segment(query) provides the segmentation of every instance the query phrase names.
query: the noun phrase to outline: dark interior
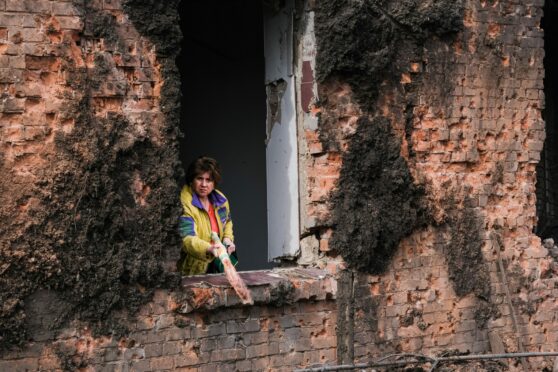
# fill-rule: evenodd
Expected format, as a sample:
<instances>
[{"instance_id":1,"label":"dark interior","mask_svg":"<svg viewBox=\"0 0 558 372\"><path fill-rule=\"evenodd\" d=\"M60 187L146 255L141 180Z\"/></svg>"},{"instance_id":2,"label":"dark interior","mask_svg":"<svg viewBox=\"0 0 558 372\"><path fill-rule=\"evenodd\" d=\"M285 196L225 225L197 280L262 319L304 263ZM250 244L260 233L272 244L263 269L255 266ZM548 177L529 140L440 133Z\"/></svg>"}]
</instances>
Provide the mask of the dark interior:
<instances>
[{"instance_id":1,"label":"dark interior","mask_svg":"<svg viewBox=\"0 0 558 372\"><path fill-rule=\"evenodd\" d=\"M558 25L557 21L558 9L558 0L546 0L544 10L544 16L542 20L542 26L544 30L545 55L544 62L545 76L544 80L545 106L543 114L546 130L546 138L544 148L541 154L541 160L537 167L537 210L538 224L536 230L537 234L543 238L553 238L558 244L558 145L558 126L557 97L558 79L557 67L558 61Z\"/></svg>"},{"instance_id":2,"label":"dark interior","mask_svg":"<svg viewBox=\"0 0 558 372\"><path fill-rule=\"evenodd\" d=\"M185 169L192 160L201 155L211 156L218 160L222 169L223 181L218 187L229 198L239 261L238 270L252 270L272 267L267 261L266 169L265 146L266 101L264 79L264 64L262 6L258 1L238 0L233 2L209 1L182 1L180 8L181 25L184 36L181 53L178 63L182 80L182 102L181 127L184 137L181 141L181 158Z\"/></svg>"}]
</instances>

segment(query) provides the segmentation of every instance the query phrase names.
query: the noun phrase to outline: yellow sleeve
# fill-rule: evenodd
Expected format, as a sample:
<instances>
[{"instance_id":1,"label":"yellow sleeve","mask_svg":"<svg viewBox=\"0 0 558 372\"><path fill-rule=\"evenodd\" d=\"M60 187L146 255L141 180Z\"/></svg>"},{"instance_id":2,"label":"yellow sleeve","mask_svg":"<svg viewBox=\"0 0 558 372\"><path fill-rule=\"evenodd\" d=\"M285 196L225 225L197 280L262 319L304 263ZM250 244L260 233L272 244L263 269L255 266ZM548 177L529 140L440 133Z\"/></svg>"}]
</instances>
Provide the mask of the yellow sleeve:
<instances>
[{"instance_id":1,"label":"yellow sleeve","mask_svg":"<svg viewBox=\"0 0 558 372\"><path fill-rule=\"evenodd\" d=\"M179 231L182 238L184 251L196 258L204 260L209 260L207 250L210 246L210 243L198 237L196 233L195 224L195 219L192 213L190 213L189 208L183 204L184 210L184 214L180 217L179 224Z\"/></svg>"},{"instance_id":2,"label":"yellow sleeve","mask_svg":"<svg viewBox=\"0 0 558 372\"><path fill-rule=\"evenodd\" d=\"M210 243L207 242L194 235L195 236L187 236L183 238L183 249L189 254L199 259L208 260L208 255L207 250L210 246Z\"/></svg>"}]
</instances>

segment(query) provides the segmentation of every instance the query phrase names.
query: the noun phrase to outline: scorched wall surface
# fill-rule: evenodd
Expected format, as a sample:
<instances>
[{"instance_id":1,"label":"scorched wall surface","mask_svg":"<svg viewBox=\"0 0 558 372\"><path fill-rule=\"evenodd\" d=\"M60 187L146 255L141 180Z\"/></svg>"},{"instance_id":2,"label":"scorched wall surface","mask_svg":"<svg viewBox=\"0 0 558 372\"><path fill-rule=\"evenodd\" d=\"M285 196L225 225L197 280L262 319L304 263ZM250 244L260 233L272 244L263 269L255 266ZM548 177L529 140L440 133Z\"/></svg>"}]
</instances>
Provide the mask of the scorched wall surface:
<instances>
[{"instance_id":1,"label":"scorched wall surface","mask_svg":"<svg viewBox=\"0 0 558 372\"><path fill-rule=\"evenodd\" d=\"M177 181L181 174L177 151L179 82L175 60L180 37L175 2L139 1L28 1L0 0L0 125L1 129L0 230L0 341L4 347L20 347L3 353L1 366L10 369L111 369L162 370L260 370L368 360L393 352L437 353L449 349L476 352L552 351L558 340L556 313L556 265L532 230L536 224L535 171L545 134L540 112L544 107L542 1L436 1L421 5L411 1L315 1L297 7L299 23L313 17L317 48L315 71L317 91L301 110L315 116L317 125L301 126L302 244L314 255L303 262L329 271L300 280L288 276L254 307L241 307L225 284L187 287L166 266L176 249ZM551 364L549 360L530 360L534 369ZM328 290L319 283L327 276Z\"/></svg>"},{"instance_id":2,"label":"scorched wall surface","mask_svg":"<svg viewBox=\"0 0 558 372\"><path fill-rule=\"evenodd\" d=\"M178 190L176 179L180 174L177 149L179 84L174 60L180 35L172 3L135 2L132 10L125 12L121 1L0 1L0 86L1 92L0 201L0 345L19 344L75 317L90 320L101 331L115 308L135 310L152 295L152 288L174 281L162 268L170 252L177 252L176 217L180 212L176 200ZM32 295L41 290L42 297L55 304L52 316L42 323L35 320Z\"/></svg>"},{"instance_id":3,"label":"scorched wall surface","mask_svg":"<svg viewBox=\"0 0 558 372\"><path fill-rule=\"evenodd\" d=\"M342 257L350 272L340 277L338 306L355 317L338 320L353 325L337 334L355 341L341 351L341 357L365 362L376 355L401 351L434 353L447 349L478 352L554 350L557 335L555 321L556 265L533 231L536 224L535 195L535 169L545 136L541 112L544 106L542 2L492 1L434 2L419 6L413 2L369 2L319 1L315 5L319 99L314 109L320 119L317 129L306 128L307 150L305 161L308 178L305 209L315 222L306 227L316 238L321 257ZM343 288L354 292L354 300L341 302ZM511 310L519 320L513 325Z\"/></svg>"}]
</instances>

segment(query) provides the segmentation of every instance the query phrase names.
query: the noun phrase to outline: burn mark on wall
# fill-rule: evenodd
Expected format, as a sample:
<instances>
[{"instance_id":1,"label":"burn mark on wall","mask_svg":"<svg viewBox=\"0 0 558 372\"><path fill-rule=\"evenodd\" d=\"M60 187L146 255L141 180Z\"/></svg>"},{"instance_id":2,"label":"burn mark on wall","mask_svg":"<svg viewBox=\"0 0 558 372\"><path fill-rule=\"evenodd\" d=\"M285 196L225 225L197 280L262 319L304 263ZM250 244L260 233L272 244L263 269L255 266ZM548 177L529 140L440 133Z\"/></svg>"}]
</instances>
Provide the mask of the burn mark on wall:
<instances>
[{"instance_id":1,"label":"burn mark on wall","mask_svg":"<svg viewBox=\"0 0 558 372\"><path fill-rule=\"evenodd\" d=\"M422 46L427 38L436 36L441 37L454 34L462 28L463 11L461 2L442 0L423 2L412 0L399 1L379 0L357 2L346 0L327 0L318 2L316 9L316 36L318 47L316 65L318 81L322 82L334 76L349 83L353 88L355 95L363 108L371 108L384 80L399 80L400 72L408 67L407 61L422 54Z\"/></svg>"},{"instance_id":2,"label":"burn mark on wall","mask_svg":"<svg viewBox=\"0 0 558 372\"><path fill-rule=\"evenodd\" d=\"M358 270L371 273L380 273L386 269L395 250L401 239L416 229L427 224L429 220L429 213L423 201L424 190L414 184L406 162L400 155L401 142L392 132L391 124L388 119L380 117L369 120L365 117L360 117L356 132L350 140L348 152L344 155L343 164L337 187L331 199L334 207L332 221L335 226L335 232L331 239L331 247L341 254L347 263Z\"/></svg>"},{"instance_id":3,"label":"burn mark on wall","mask_svg":"<svg viewBox=\"0 0 558 372\"><path fill-rule=\"evenodd\" d=\"M448 263L449 278L454 282L453 286L457 295L461 297L473 292L478 297L487 301L490 299L490 281L488 268L483 257L482 250L484 240L481 234L483 230L483 220L472 206L472 197L465 196L463 206L457 206L455 200L449 200L446 204L450 206L447 224L449 229L450 237L445 250Z\"/></svg>"},{"instance_id":4,"label":"burn mark on wall","mask_svg":"<svg viewBox=\"0 0 558 372\"><path fill-rule=\"evenodd\" d=\"M391 107L402 122L409 122L408 118L417 104L417 90L428 84L436 93L440 90L451 91L453 84L443 81L443 76L431 75L431 81L423 81L417 71L410 70L410 65L420 66L419 71L428 70L428 59L435 63L447 53L447 41L451 41L462 28L463 10L462 3L441 0L424 3L410 0L406 1L374 1L358 2L344 1L323 1L316 6L316 38L317 42L316 75L319 86L321 103L324 110L319 123L319 137L326 151L340 151L338 123L328 112L337 110L329 108L327 86L336 81L346 82L350 85L353 95L361 110L375 117L376 105L381 91L390 96L397 95L396 101L397 106ZM409 84L401 84L402 75L413 76ZM451 75L452 64L450 64L445 75ZM436 97L447 97L447 95L431 94ZM432 45L434 41L442 45ZM427 47L429 55L425 57ZM414 155L411 148L410 154Z\"/></svg>"},{"instance_id":5,"label":"burn mark on wall","mask_svg":"<svg viewBox=\"0 0 558 372\"><path fill-rule=\"evenodd\" d=\"M125 81L121 90L114 81L115 67L108 62L111 54L129 55L122 30L111 15L89 9L80 9L86 18L80 46L98 43L100 38L111 44L95 58L95 68L86 68L70 58L64 58L62 69L68 78L67 83L74 95L65 97L59 116L74 120L71 131L57 131L54 135L54 151L46 166L38 171L35 184L26 191L25 200L36 199L28 208L28 223L17 225L1 240L0 347L8 347L22 343L28 336L37 337L36 331L28 333L36 307L24 299L40 290L49 289L50 297L45 299L45 307L62 302L68 311L58 317L47 317L39 330L46 333L43 337L52 337L54 331L72 316L88 323L95 333L120 333L126 329L115 315L114 309L121 309L123 314L132 314L152 296L153 288L176 284L178 278L163 269L164 261L179 244L175 230L175 221L180 212L175 202L178 189L176 180L180 175L177 144L179 112L179 77L174 63L180 38L175 1L166 2L132 1L125 3L129 18L136 24L138 31L154 42L164 82L161 92L160 108L164 116L157 134L138 132L120 107L100 116L97 98L117 101L132 89ZM134 186L139 180L149 187L140 204L135 201ZM1 215L14 214L18 211L2 210ZM64 49L72 46L63 43L59 52L64 55ZM107 82L116 84L107 89ZM142 67L151 62L144 61Z\"/></svg>"},{"instance_id":6,"label":"burn mark on wall","mask_svg":"<svg viewBox=\"0 0 558 372\"><path fill-rule=\"evenodd\" d=\"M424 3L409 0L405 1L323 1L316 5L316 36L318 47L316 71L321 90L322 110L319 125L319 136L324 148L329 151L342 151L338 116L344 113L328 103L327 90L338 81L349 83L352 93L362 112L354 134L348 137L348 149L343 152L342 167L336 189L330 198L333 210L331 221L336 227L330 244L353 268L372 273L380 273L387 268L392 255L400 241L415 230L427 225L431 220L425 198L425 189L414 180L407 166L414 164L416 155L412 148L413 110L418 104L418 93L434 89L436 98L429 103L444 112L445 100L454 84L443 76L452 73L448 46L462 29L463 3L443 0ZM430 70L429 61L447 68L444 75ZM389 115L378 109L378 99L386 96L391 97L381 102L388 105ZM406 141L406 151L402 151L401 142ZM337 105L350 105L350 102L337 102ZM401 153L406 153L408 158L404 159Z\"/></svg>"}]
</instances>

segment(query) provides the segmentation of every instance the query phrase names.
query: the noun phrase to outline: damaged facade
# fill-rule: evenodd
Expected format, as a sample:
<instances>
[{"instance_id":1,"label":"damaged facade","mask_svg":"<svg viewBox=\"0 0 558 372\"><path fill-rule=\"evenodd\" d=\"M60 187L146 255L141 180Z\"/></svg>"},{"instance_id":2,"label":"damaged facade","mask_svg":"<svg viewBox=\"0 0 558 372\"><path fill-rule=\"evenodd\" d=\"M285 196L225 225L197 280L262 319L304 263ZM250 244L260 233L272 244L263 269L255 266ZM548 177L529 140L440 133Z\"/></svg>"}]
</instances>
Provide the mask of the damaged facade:
<instances>
[{"instance_id":1,"label":"damaged facade","mask_svg":"<svg viewBox=\"0 0 558 372\"><path fill-rule=\"evenodd\" d=\"M176 63L181 35L176 1L132 0L63 1L59 0L0 0L0 166L2 172L0 202L0 318L1 370L112 369L153 370L282 370L328 364L366 362L388 354L409 352L433 355L450 350L478 353L555 350L558 338L555 246L540 240L553 235L552 145L545 146L545 134L552 135L553 100L544 94L552 74L542 58L553 54L540 22L555 12L541 1L363 1L262 1L266 64L262 87L268 93L267 156L269 218L269 256L295 268L243 273L256 304L244 307L221 276L179 278L171 266L180 245L175 229L182 169L179 154L180 118L180 77ZM551 368L553 359L536 358L527 360L531 369ZM526 367L513 360L498 368Z\"/></svg>"}]
</instances>

